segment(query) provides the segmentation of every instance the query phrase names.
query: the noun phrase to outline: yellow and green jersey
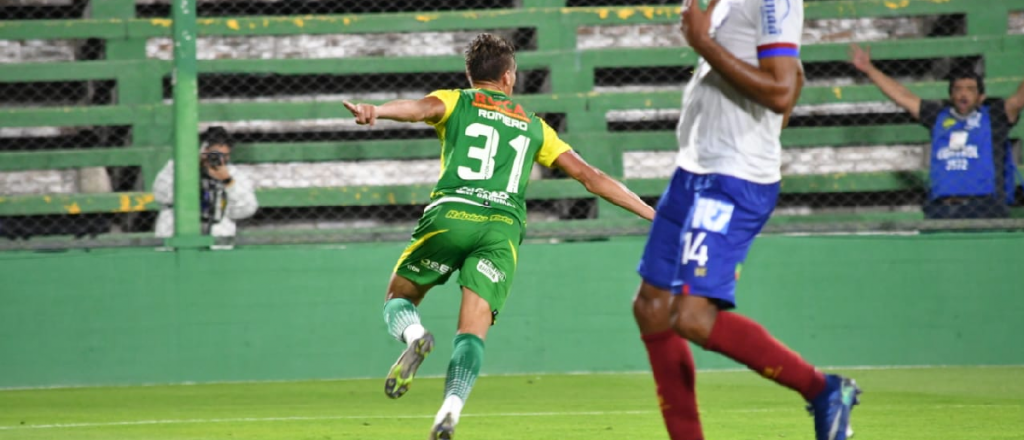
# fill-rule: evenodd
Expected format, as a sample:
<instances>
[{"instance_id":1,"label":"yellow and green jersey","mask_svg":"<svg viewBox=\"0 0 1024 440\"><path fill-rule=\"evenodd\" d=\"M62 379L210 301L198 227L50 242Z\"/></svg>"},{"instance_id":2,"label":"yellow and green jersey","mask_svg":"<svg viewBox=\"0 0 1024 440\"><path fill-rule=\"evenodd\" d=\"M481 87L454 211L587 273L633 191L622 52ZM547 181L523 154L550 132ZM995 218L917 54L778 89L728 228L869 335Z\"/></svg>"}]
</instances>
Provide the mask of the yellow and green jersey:
<instances>
[{"instance_id":1,"label":"yellow and green jersey","mask_svg":"<svg viewBox=\"0 0 1024 440\"><path fill-rule=\"evenodd\" d=\"M572 149L566 143L559 139L555 131L534 113L526 113L520 105L501 92L483 89L441 90L429 94L444 102L446 109L444 116L434 126L442 144L440 177L431 194L431 205L453 201L495 208L510 213L525 225L526 215L525 194L533 161L550 168L559 155Z\"/></svg>"}]
</instances>

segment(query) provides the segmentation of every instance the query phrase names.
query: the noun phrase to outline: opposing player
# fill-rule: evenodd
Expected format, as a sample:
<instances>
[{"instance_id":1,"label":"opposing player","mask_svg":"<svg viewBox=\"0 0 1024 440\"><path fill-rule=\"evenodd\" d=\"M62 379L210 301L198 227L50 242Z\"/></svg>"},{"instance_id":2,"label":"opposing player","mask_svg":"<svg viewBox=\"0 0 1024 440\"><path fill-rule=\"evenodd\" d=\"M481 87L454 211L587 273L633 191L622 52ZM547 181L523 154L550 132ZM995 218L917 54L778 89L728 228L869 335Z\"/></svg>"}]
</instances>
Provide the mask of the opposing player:
<instances>
[{"instance_id":1,"label":"opposing player","mask_svg":"<svg viewBox=\"0 0 1024 440\"><path fill-rule=\"evenodd\" d=\"M526 217L525 195L532 161L559 168L585 186L587 190L650 221L655 211L620 183L587 164L539 117L526 111L510 97L517 78L513 44L500 37L484 33L473 40L466 51L466 72L473 89L436 91L421 100L395 100L379 106L345 103L359 124L373 124L378 118L409 122L425 122L435 127L441 142L441 176L409 245L399 258L387 290L384 317L392 336L408 345L386 377L385 392L391 398L401 397L408 389L418 367L433 347L434 339L421 323L416 307L431 287L444 283L458 270L462 295L457 334L445 384L445 399L435 418L431 439L450 439L483 361L484 340L508 297L518 261L518 248L523 236Z\"/></svg>"},{"instance_id":2,"label":"opposing player","mask_svg":"<svg viewBox=\"0 0 1024 440\"><path fill-rule=\"evenodd\" d=\"M851 379L823 374L769 334L760 324L730 311L736 304L734 289L750 244L773 212L780 186L781 150L780 133L799 96L803 82L803 70L798 56L803 16L802 0L712 0L705 12L692 0L685 2L680 26L687 42L702 57L685 91L677 132L680 149L678 167L660 201L638 271L643 279L634 302L634 314L649 356L666 425L672 440L703 440L697 408L694 363L686 340L723 354L778 383L799 392L809 403L818 440L846 439L850 413L859 391Z\"/></svg>"}]
</instances>

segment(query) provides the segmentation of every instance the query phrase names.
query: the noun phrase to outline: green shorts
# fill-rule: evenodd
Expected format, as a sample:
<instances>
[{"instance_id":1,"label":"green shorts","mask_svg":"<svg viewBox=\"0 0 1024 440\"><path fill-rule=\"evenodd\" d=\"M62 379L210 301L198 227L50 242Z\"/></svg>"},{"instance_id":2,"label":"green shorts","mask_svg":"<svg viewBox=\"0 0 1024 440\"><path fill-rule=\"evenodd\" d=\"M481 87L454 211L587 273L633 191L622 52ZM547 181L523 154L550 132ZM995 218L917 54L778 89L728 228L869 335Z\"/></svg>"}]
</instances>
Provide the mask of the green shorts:
<instances>
[{"instance_id":1,"label":"green shorts","mask_svg":"<svg viewBox=\"0 0 1024 440\"><path fill-rule=\"evenodd\" d=\"M455 271L459 270L459 284L471 290L488 302L492 311L492 318L496 319L509 294L517 265L517 255L523 232L520 222L511 215L500 210L455 202L441 204L428 210L420 220L409 245L402 254L395 267L395 273L423 286L445 284Z\"/></svg>"}]
</instances>

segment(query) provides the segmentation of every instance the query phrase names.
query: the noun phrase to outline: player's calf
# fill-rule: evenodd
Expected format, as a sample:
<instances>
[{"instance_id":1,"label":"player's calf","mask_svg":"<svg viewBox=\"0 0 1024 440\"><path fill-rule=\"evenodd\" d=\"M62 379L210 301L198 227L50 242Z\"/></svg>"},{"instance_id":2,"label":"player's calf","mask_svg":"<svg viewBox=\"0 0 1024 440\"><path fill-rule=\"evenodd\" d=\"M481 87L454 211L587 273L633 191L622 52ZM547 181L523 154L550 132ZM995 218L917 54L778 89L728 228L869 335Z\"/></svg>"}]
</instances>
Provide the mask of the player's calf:
<instances>
[{"instance_id":1,"label":"player's calf","mask_svg":"<svg viewBox=\"0 0 1024 440\"><path fill-rule=\"evenodd\" d=\"M459 332L454 339L452 357L449 364L445 382L445 399L435 417L430 439L450 439L458 422L463 408L475 383L483 362L485 349L483 337L485 337L493 318L490 304L472 289L464 286L462 305L460 309Z\"/></svg>"}]
</instances>

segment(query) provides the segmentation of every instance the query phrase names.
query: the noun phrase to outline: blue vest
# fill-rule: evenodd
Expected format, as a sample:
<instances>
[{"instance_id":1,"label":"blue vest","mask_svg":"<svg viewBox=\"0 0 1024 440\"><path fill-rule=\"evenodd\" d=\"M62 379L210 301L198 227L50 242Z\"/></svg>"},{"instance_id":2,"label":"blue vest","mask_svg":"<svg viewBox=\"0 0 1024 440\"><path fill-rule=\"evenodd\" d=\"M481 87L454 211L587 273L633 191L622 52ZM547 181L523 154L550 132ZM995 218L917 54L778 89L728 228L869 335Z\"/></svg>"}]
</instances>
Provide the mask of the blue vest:
<instances>
[{"instance_id":1,"label":"blue vest","mask_svg":"<svg viewBox=\"0 0 1024 440\"><path fill-rule=\"evenodd\" d=\"M929 199L956 196L986 196L995 194L996 173L993 155L993 142L990 113L988 105L983 105L975 112L963 120L952 116L952 108L948 107L940 113L932 130L932 142L930 171L929 175L931 184ZM1004 173L1008 200L1012 198L1016 174L1009 148L1005 148Z\"/></svg>"}]
</instances>

